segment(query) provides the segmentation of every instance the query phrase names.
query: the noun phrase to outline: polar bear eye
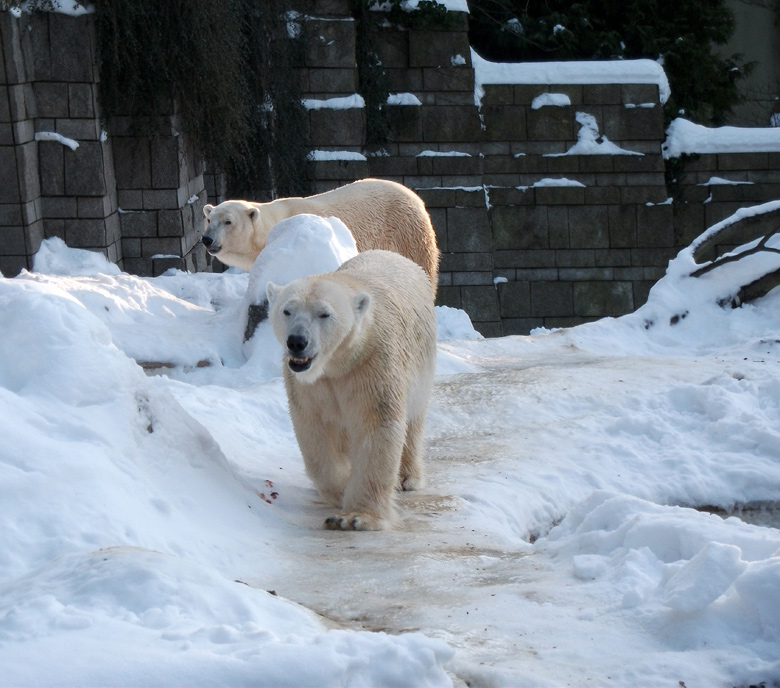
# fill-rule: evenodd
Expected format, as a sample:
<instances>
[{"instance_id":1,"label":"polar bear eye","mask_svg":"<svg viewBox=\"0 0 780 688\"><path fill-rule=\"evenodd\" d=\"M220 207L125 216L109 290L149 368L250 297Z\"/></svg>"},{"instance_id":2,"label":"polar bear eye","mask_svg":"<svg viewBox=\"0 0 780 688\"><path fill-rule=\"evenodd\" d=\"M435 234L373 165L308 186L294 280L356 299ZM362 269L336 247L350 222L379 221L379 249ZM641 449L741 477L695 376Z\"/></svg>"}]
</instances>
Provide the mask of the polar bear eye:
<instances>
[{"instance_id":1,"label":"polar bear eye","mask_svg":"<svg viewBox=\"0 0 780 688\"><path fill-rule=\"evenodd\" d=\"M318 317L321 319L326 319L330 317L330 313L328 312L323 312L318 315Z\"/></svg>"},{"instance_id":2,"label":"polar bear eye","mask_svg":"<svg viewBox=\"0 0 780 688\"><path fill-rule=\"evenodd\" d=\"M224 221L225 226L226 225L231 225L232 223L232 221L228 219Z\"/></svg>"},{"instance_id":3,"label":"polar bear eye","mask_svg":"<svg viewBox=\"0 0 780 688\"><path fill-rule=\"evenodd\" d=\"M290 316L290 311L287 309L285 309L282 311L284 316Z\"/></svg>"}]
</instances>

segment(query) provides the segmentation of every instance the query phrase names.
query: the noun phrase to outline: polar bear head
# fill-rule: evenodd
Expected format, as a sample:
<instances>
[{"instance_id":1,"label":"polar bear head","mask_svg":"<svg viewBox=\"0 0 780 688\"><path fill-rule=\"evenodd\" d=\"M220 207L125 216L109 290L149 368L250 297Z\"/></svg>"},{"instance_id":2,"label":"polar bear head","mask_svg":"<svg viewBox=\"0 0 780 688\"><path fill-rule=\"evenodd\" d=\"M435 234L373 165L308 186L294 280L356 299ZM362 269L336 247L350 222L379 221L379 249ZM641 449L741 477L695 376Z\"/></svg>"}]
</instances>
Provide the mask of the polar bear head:
<instances>
[{"instance_id":1,"label":"polar bear head","mask_svg":"<svg viewBox=\"0 0 780 688\"><path fill-rule=\"evenodd\" d=\"M362 339L371 318L372 299L368 293L358 289L333 273L303 277L283 287L269 282L266 289L269 305L269 318L275 334L284 349L287 366L297 380L306 383L312 383L324 375L335 377L347 371L362 352Z\"/></svg>"},{"instance_id":2,"label":"polar bear head","mask_svg":"<svg viewBox=\"0 0 780 688\"><path fill-rule=\"evenodd\" d=\"M208 252L227 265L238 267L245 270L250 270L259 252L265 247L266 239L272 225L264 221L259 205L240 200L228 200L216 206L209 204L204 205L205 224L204 233L201 240Z\"/></svg>"}]
</instances>

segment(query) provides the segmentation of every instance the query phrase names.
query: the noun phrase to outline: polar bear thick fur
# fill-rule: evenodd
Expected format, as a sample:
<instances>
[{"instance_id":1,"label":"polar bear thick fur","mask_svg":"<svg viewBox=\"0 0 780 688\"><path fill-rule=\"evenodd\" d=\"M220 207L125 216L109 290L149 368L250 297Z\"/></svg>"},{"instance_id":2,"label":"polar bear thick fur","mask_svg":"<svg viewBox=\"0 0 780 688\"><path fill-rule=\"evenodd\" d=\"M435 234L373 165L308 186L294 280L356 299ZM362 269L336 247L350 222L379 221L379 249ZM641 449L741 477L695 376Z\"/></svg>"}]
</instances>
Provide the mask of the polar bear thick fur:
<instances>
[{"instance_id":1,"label":"polar bear thick fur","mask_svg":"<svg viewBox=\"0 0 780 688\"><path fill-rule=\"evenodd\" d=\"M202 241L208 252L225 264L249 271L258 255L265 246L269 231L277 222L298 214L311 214L323 217L335 216L344 222L353 234L359 251L382 248L405 256L422 267L430 278L434 295L438 284L439 252L434 231L423 201L412 191L399 183L376 179L364 179L315 196L283 198L265 204L232 199L215 206L208 204L204 207L205 227Z\"/></svg>"},{"instance_id":2,"label":"polar bear thick fur","mask_svg":"<svg viewBox=\"0 0 780 688\"><path fill-rule=\"evenodd\" d=\"M395 518L394 491L419 489L423 483L422 451L424 423L434 379L436 348L436 328L433 301L427 276L416 264L393 252L372 249L346 261L337 271L298 279L282 287L270 282L267 287L271 325L284 350L283 372L293 426L306 468L321 497L340 511L325 521L325 528L337 530L377 530L391 526Z\"/></svg>"}]
</instances>

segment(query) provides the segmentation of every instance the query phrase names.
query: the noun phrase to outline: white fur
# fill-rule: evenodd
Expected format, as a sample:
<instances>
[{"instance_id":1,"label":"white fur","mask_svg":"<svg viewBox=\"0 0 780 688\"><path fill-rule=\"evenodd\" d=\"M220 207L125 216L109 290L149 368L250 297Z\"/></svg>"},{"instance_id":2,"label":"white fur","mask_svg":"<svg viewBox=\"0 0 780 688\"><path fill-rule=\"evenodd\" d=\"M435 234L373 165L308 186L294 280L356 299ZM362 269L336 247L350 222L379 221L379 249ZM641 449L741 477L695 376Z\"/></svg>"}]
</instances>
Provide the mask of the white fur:
<instances>
[{"instance_id":1,"label":"white fur","mask_svg":"<svg viewBox=\"0 0 780 688\"><path fill-rule=\"evenodd\" d=\"M359 251L382 249L400 253L421 266L429 277L435 294L438 281L439 253L433 228L423 202L414 192L402 185L386 180L366 179L314 196L285 198L265 203L257 203L240 200L228 200L216 206L208 204L203 208L206 221L203 239L210 253L228 266L235 266L248 271L265 245L270 230L276 223L291 216L304 213L327 217L334 216L344 222L354 236Z\"/></svg>"},{"instance_id":2,"label":"white fur","mask_svg":"<svg viewBox=\"0 0 780 688\"><path fill-rule=\"evenodd\" d=\"M434 309L428 279L419 267L395 253L372 249L349 260L334 272L302 278L282 287L269 282L267 290L272 328L285 349L284 376L293 426L306 467L322 498L341 510L325 522L327 529L374 530L389 527L395 518L395 489L414 490L423 485L422 449L424 424L435 372L436 338Z\"/></svg>"}]
</instances>

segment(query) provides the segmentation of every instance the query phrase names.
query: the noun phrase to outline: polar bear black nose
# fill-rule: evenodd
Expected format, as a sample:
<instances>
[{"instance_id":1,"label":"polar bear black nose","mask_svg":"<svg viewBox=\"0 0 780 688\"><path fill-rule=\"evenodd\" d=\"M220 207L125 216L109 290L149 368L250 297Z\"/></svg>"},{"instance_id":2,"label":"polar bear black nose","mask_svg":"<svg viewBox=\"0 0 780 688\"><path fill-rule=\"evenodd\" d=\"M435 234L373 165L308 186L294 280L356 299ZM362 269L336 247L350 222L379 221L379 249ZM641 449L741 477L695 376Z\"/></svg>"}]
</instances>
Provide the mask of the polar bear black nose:
<instances>
[{"instance_id":1,"label":"polar bear black nose","mask_svg":"<svg viewBox=\"0 0 780 688\"><path fill-rule=\"evenodd\" d=\"M201 239L202 242L207 248L211 246L213 242L214 241L212 237L206 234Z\"/></svg>"},{"instance_id":2,"label":"polar bear black nose","mask_svg":"<svg viewBox=\"0 0 780 688\"><path fill-rule=\"evenodd\" d=\"M287 339L287 347L290 352L294 354L299 354L303 352L308 345L308 341L305 336L298 334L290 334Z\"/></svg>"}]
</instances>

